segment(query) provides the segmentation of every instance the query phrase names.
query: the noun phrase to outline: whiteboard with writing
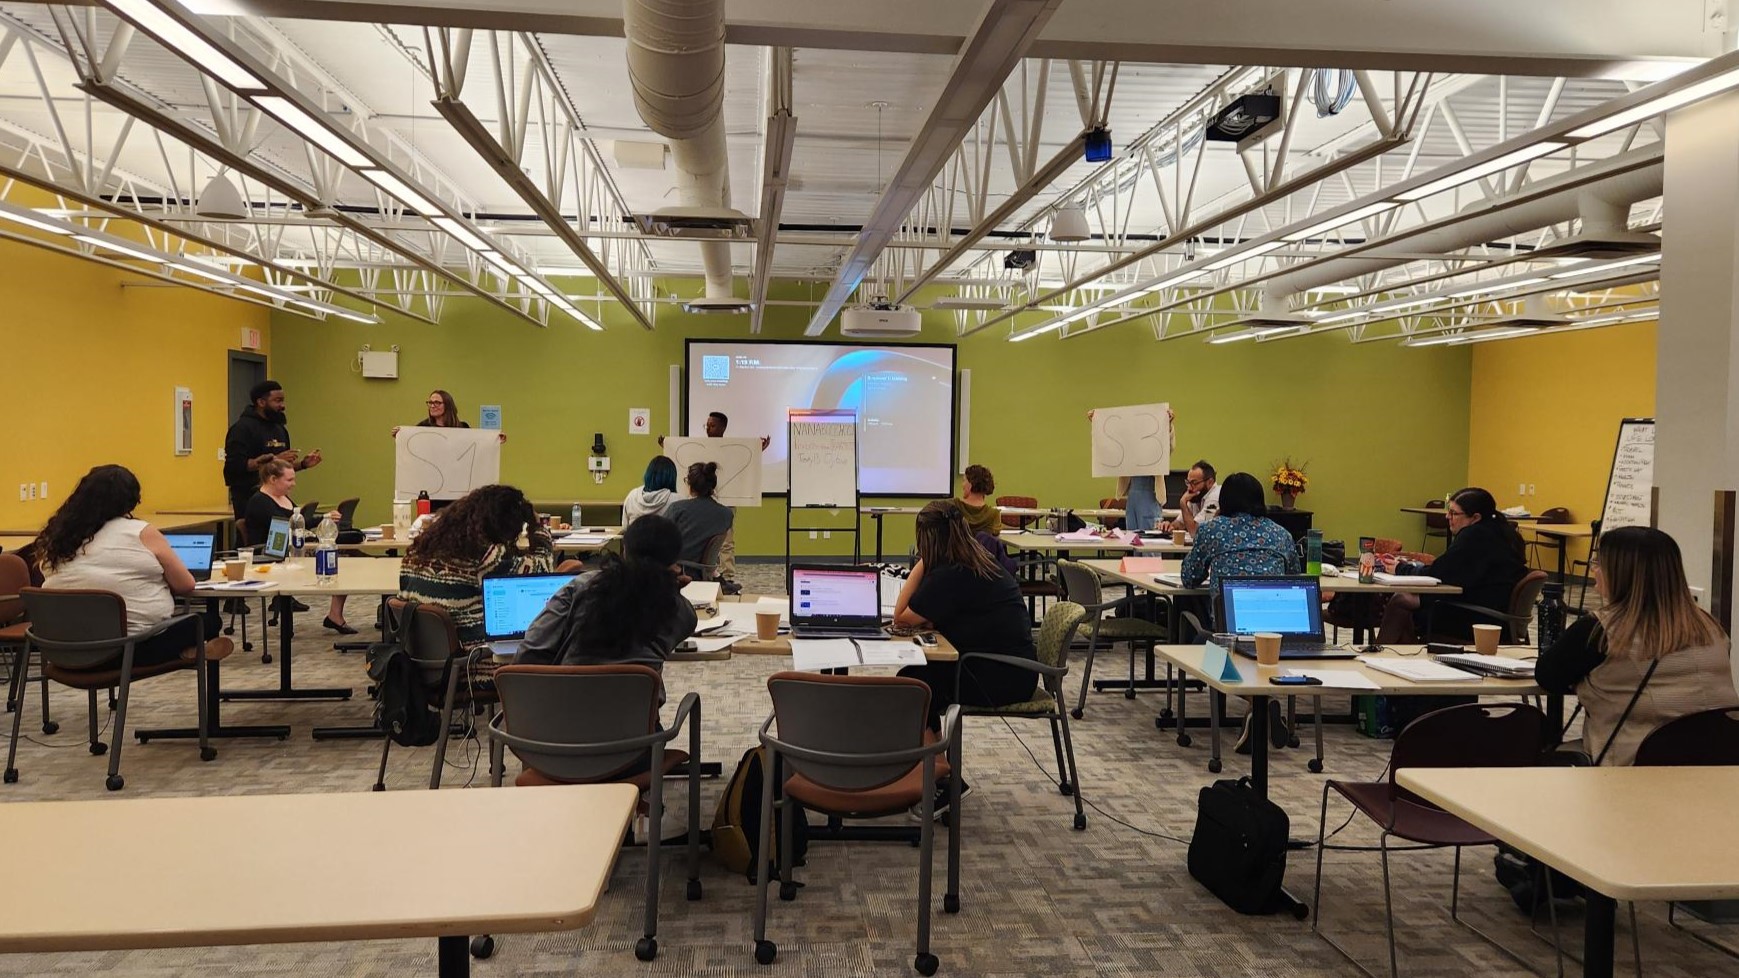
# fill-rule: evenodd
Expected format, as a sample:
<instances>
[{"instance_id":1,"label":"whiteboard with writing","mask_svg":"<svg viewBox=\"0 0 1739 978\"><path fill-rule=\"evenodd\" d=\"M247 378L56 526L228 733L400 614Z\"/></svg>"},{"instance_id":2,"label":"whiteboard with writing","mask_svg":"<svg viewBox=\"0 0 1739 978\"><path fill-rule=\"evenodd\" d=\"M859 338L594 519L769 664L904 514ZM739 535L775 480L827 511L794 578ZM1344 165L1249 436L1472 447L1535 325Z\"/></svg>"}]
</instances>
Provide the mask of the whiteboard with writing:
<instances>
[{"instance_id":1,"label":"whiteboard with writing","mask_svg":"<svg viewBox=\"0 0 1739 978\"><path fill-rule=\"evenodd\" d=\"M1169 403L1152 404L1094 409L1091 420L1093 477L1154 475L1164 475L1170 467L1171 425Z\"/></svg>"},{"instance_id":2,"label":"whiteboard with writing","mask_svg":"<svg viewBox=\"0 0 1739 978\"><path fill-rule=\"evenodd\" d=\"M1620 527L1653 525L1652 500L1655 427L1653 418L1626 418L1621 422L1601 515L1601 532Z\"/></svg>"},{"instance_id":3,"label":"whiteboard with writing","mask_svg":"<svg viewBox=\"0 0 1739 978\"><path fill-rule=\"evenodd\" d=\"M855 411L805 411L791 410L789 414L789 505L794 508L808 506L855 506L857 502L857 427Z\"/></svg>"},{"instance_id":4,"label":"whiteboard with writing","mask_svg":"<svg viewBox=\"0 0 1739 978\"><path fill-rule=\"evenodd\" d=\"M432 499L459 499L474 488L499 482L501 445L499 432L492 430L405 426L395 434L395 498L414 498L422 491L427 491Z\"/></svg>"},{"instance_id":5,"label":"whiteboard with writing","mask_svg":"<svg viewBox=\"0 0 1739 978\"><path fill-rule=\"evenodd\" d=\"M762 448L759 438L704 438L672 436L663 440L663 453L674 461L677 468L679 485L683 484L689 466L696 463L714 462L718 464L715 499L726 506L762 506L761 465Z\"/></svg>"}]
</instances>

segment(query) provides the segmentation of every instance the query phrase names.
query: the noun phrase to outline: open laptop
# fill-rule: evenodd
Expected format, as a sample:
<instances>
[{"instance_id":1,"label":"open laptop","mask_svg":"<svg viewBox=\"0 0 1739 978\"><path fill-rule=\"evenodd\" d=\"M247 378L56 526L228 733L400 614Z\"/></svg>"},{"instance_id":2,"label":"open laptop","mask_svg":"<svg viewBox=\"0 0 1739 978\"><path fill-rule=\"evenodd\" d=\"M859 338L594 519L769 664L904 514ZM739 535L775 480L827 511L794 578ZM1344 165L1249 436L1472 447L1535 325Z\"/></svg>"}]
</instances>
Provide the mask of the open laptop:
<instances>
[{"instance_id":1,"label":"open laptop","mask_svg":"<svg viewBox=\"0 0 1739 978\"><path fill-rule=\"evenodd\" d=\"M1234 652L1255 659L1254 634L1259 633L1279 633L1282 637L1281 659L1355 658L1358 653L1326 642L1322 621L1320 583L1317 577L1274 576L1262 577L1226 578L1221 583L1226 631L1235 635Z\"/></svg>"},{"instance_id":2,"label":"open laptop","mask_svg":"<svg viewBox=\"0 0 1739 978\"><path fill-rule=\"evenodd\" d=\"M280 561L286 559L290 547L291 523L288 518L275 518L270 521L264 543L256 553L256 560L263 559L267 561Z\"/></svg>"},{"instance_id":3,"label":"open laptop","mask_svg":"<svg viewBox=\"0 0 1739 978\"><path fill-rule=\"evenodd\" d=\"M196 581L206 581L210 579L213 568L216 534L195 532L167 532L163 534L172 549L191 573Z\"/></svg>"},{"instance_id":4,"label":"open laptop","mask_svg":"<svg viewBox=\"0 0 1739 978\"><path fill-rule=\"evenodd\" d=\"M483 623L490 650L496 657L515 656L529 626L557 591L573 579L574 574L530 575L489 577L482 580Z\"/></svg>"},{"instance_id":5,"label":"open laptop","mask_svg":"<svg viewBox=\"0 0 1739 978\"><path fill-rule=\"evenodd\" d=\"M880 598L880 571L872 566L792 564L789 571L788 584L791 606L790 615L791 635L796 638L886 638L881 623Z\"/></svg>"}]
</instances>

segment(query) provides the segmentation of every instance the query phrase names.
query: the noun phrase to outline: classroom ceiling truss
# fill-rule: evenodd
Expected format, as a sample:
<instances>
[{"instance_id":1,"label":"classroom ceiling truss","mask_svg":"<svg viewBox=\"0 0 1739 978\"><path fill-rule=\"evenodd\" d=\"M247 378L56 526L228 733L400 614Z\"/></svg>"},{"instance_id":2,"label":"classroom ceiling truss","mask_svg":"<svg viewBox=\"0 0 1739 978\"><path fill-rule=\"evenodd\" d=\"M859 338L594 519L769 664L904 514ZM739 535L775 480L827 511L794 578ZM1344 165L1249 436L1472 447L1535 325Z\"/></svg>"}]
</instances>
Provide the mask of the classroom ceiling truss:
<instances>
[{"instance_id":1,"label":"classroom ceiling truss","mask_svg":"<svg viewBox=\"0 0 1739 978\"><path fill-rule=\"evenodd\" d=\"M811 307L808 335L826 332L847 302L913 304L952 313L958 334L1061 339L1137 323L1160 341L1267 342L1336 331L1355 343L1453 344L1631 321L1657 314L1661 118L1646 106L1662 92L1730 89L1724 0L1538 0L1534 3L1324 0L1302 15L1293 0L1207 6L1179 0L884 0L876 5L733 0L726 12L723 110L732 183L756 210L731 257L748 284L751 333L772 304ZM650 235L630 217L667 206L677 189L665 142L638 117L626 74L620 0L509 0L484 7L458 0L98 0L78 7L0 0L0 234L313 318L387 310L436 324L454 297L478 297L528 323L601 329L605 314L647 328L699 278L694 244ZM200 200L219 175L238 187L246 214L201 213ZM807 300L767 298L774 279L819 285ZM1577 252L1602 234L1624 237L1635 254Z\"/></svg>"}]
</instances>

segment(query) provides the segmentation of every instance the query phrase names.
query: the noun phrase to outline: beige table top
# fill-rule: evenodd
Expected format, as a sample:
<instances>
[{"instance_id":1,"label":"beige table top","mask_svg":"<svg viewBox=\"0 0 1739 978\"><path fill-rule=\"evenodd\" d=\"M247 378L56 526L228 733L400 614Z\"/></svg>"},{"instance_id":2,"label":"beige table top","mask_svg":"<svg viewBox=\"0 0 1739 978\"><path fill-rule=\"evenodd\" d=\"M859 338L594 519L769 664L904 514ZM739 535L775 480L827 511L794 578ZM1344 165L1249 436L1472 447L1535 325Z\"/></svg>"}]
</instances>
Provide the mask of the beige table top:
<instances>
[{"instance_id":1,"label":"beige table top","mask_svg":"<svg viewBox=\"0 0 1739 978\"><path fill-rule=\"evenodd\" d=\"M600 533L584 535L590 538L603 538L567 541L558 536L554 540L554 549L559 552L595 552L607 549L621 539L622 527L602 527ZM343 552L377 556L395 552L401 553L409 548L411 542L405 538L386 539L371 537L360 543L338 544L338 549Z\"/></svg>"},{"instance_id":2,"label":"beige table top","mask_svg":"<svg viewBox=\"0 0 1739 978\"><path fill-rule=\"evenodd\" d=\"M0 952L31 952L178 947L535 932L577 929L591 920L636 801L637 789L625 784L490 789L16 803L0 806L0 833L11 839L76 839L78 844L23 846L13 854L13 872L30 881L28 898L12 899L0 920ZM483 826L504 827L536 844L496 845L448 885L382 887L381 867L426 865L432 855L451 850L455 832Z\"/></svg>"},{"instance_id":3,"label":"beige table top","mask_svg":"<svg viewBox=\"0 0 1739 978\"><path fill-rule=\"evenodd\" d=\"M7 552L12 552L30 544L36 539L36 534L18 533L7 531L0 531L0 550Z\"/></svg>"},{"instance_id":4,"label":"beige table top","mask_svg":"<svg viewBox=\"0 0 1739 978\"><path fill-rule=\"evenodd\" d=\"M1735 811L1739 811L1739 767L1605 767L1597 768L1455 769L1408 768L1398 772L1397 783L1612 899L1638 901L1739 899L1739 846L1732 845Z\"/></svg>"},{"instance_id":5,"label":"beige table top","mask_svg":"<svg viewBox=\"0 0 1739 978\"><path fill-rule=\"evenodd\" d=\"M1312 671L1354 671L1377 685L1379 689L1340 690L1359 694L1416 695L1463 695L1514 696L1539 694L1543 690L1532 680L1479 678L1466 682L1415 682L1368 667L1355 659L1283 661L1280 667L1260 667L1255 660L1232 653L1228 653L1241 678L1235 682L1223 680L1204 669L1205 645L1166 645L1155 648L1157 655L1219 691L1239 697L1259 696L1312 695L1336 691L1333 686L1275 686L1268 681L1282 669L1302 669ZM1422 645L1390 646L1386 656L1397 658L1421 658ZM1500 648L1500 654L1520 657L1535 651L1530 648Z\"/></svg>"},{"instance_id":6,"label":"beige table top","mask_svg":"<svg viewBox=\"0 0 1739 978\"><path fill-rule=\"evenodd\" d=\"M1320 578L1320 589L1325 593L1407 593L1449 595L1459 595L1462 589L1452 585L1427 585L1360 583L1355 576L1324 576ZM1158 594L1207 594L1207 588L1186 588L1156 581L1150 572L1128 574L1119 569L1120 559L1090 559L1081 561L1103 579L1131 585ZM1168 562L1166 573L1175 573L1181 566L1181 561Z\"/></svg>"},{"instance_id":7,"label":"beige table top","mask_svg":"<svg viewBox=\"0 0 1739 978\"><path fill-rule=\"evenodd\" d=\"M1111 539L1095 540L1086 542L1057 540L1055 532L1000 533L998 538L1010 549L1046 552L1066 552L1096 551L1151 554L1183 554L1189 552L1190 546L1174 544L1169 538L1143 537L1143 545L1139 548Z\"/></svg>"},{"instance_id":8,"label":"beige table top","mask_svg":"<svg viewBox=\"0 0 1739 978\"><path fill-rule=\"evenodd\" d=\"M274 582L278 587L267 592L235 591L198 587L195 593L200 596L247 597L252 594L272 595L397 595L399 588L400 558L374 558L356 557L340 558L339 572L332 584L323 586L316 583L313 557L303 557L293 563L258 564L250 568L247 579ZM218 579L210 583L221 583L221 561L215 575Z\"/></svg>"},{"instance_id":9,"label":"beige table top","mask_svg":"<svg viewBox=\"0 0 1739 978\"><path fill-rule=\"evenodd\" d=\"M911 506L866 506L861 508L861 512L867 515L914 515L920 512L923 507Z\"/></svg>"}]
</instances>

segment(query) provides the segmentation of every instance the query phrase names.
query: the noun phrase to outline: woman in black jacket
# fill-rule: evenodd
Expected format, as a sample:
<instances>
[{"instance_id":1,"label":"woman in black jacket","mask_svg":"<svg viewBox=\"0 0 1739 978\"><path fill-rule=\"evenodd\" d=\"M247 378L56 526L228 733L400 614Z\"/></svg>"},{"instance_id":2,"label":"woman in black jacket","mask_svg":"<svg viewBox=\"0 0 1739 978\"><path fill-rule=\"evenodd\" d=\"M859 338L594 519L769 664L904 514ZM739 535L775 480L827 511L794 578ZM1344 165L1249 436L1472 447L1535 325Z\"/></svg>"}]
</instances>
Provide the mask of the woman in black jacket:
<instances>
[{"instance_id":1,"label":"woman in black jacket","mask_svg":"<svg viewBox=\"0 0 1739 978\"><path fill-rule=\"evenodd\" d=\"M1422 573L1463 590L1453 601L1507 612L1514 587L1526 575L1525 544L1515 526L1498 509L1490 492L1470 486L1452 494L1445 509L1451 538L1446 551L1428 566L1409 564L1387 555L1382 560L1390 573ZM1407 643L1424 633L1428 624L1433 635L1454 636L1471 640L1473 623L1492 621L1449 606L1438 607L1433 615L1430 596L1402 594L1390 597L1377 638L1383 644Z\"/></svg>"}]
</instances>

